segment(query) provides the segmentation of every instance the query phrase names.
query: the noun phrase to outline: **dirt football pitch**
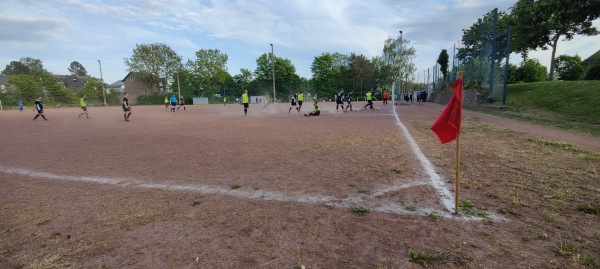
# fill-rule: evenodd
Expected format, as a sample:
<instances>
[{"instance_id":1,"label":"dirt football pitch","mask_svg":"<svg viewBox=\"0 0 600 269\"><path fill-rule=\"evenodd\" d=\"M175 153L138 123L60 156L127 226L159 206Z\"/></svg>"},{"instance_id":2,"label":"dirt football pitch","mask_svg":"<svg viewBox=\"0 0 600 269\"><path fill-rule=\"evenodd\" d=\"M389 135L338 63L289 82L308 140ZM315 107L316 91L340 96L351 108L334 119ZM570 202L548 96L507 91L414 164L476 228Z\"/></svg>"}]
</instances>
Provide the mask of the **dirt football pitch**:
<instances>
[{"instance_id":1,"label":"dirt football pitch","mask_svg":"<svg viewBox=\"0 0 600 269\"><path fill-rule=\"evenodd\" d=\"M240 104L193 106L171 112L163 106L134 106L130 122L124 122L121 107L89 108L90 118L78 118L80 108L46 109L47 121L33 119L35 111L0 111L0 268L429 268L600 268L600 138L582 134L465 111L461 141L460 215L454 215L455 142L442 145L429 128L444 107L433 103L384 106L377 102L378 110L364 110L358 101L353 112L336 111L334 103L322 103L320 117L304 117L313 107L306 103L300 113L287 104L251 105L246 117Z\"/></svg>"}]
</instances>

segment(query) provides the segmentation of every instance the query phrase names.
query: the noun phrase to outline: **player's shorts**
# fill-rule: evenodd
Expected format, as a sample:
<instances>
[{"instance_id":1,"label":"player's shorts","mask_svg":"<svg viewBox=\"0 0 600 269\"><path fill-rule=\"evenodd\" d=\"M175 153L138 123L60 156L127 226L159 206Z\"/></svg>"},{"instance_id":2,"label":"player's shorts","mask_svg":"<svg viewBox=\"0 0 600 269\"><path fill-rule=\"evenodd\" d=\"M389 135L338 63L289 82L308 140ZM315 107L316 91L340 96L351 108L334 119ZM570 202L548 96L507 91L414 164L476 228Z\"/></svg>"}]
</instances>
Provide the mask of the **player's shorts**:
<instances>
[{"instance_id":1,"label":"player's shorts","mask_svg":"<svg viewBox=\"0 0 600 269\"><path fill-rule=\"evenodd\" d=\"M303 101L298 101L298 105L301 107L303 103Z\"/></svg>"},{"instance_id":2,"label":"player's shorts","mask_svg":"<svg viewBox=\"0 0 600 269\"><path fill-rule=\"evenodd\" d=\"M296 102L295 101L291 101L291 106L296 106Z\"/></svg>"},{"instance_id":3,"label":"player's shorts","mask_svg":"<svg viewBox=\"0 0 600 269\"><path fill-rule=\"evenodd\" d=\"M185 103L184 102L180 102L179 106L185 106Z\"/></svg>"},{"instance_id":4,"label":"player's shorts","mask_svg":"<svg viewBox=\"0 0 600 269\"><path fill-rule=\"evenodd\" d=\"M350 104L351 102L351 100L347 100L347 103Z\"/></svg>"},{"instance_id":5,"label":"player's shorts","mask_svg":"<svg viewBox=\"0 0 600 269\"><path fill-rule=\"evenodd\" d=\"M313 112L314 114L314 116L319 116L320 114L320 110L318 111Z\"/></svg>"},{"instance_id":6,"label":"player's shorts","mask_svg":"<svg viewBox=\"0 0 600 269\"><path fill-rule=\"evenodd\" d=\"M130 110L129 107L126 107L124 106L122 107L124 112L128 112Z\"/></svg>"},{"instance_id":7,"label":"player's shorts","mask_svg":"<svg viewBox=\"0 0 600 269\"><path fill-rule=\"evenodd\" d=\"M343 101L339 100L336 100L336 104L342 104L343 106Z\"/></svg>"},{"instance_id":8,"label":"player's shorts","mask_svg":"<svg viewBox=\"0 0 600 269\"><path fill-rule=\"evenodd\" d=\"M369 100L367 101L369 105L372 105L373 104L372 100Z\"/></svg>"},{"instance_id":9,"label":"player's shorts","mask_svg":"<svg viewBox=\"0 0 600 269\"><path fill-rule=\"evenodd\" d=\"M175 106L178 104L175 102L171 102L171 106Z\"/></svg>"},{"instance_id":10,"label":"player's shorts","mask_svg":"<svg viewBox=\"0 0 600 269\"><path fill-rule=\"evenodd\" d=\"M37 110L38 115L39 114L43 113L43 110Z\"/></svg>"},{"instance_id":11,"label":"player's shorts","mask_svg":"<svg viewBox=\"0 0 600 269\"><path fill-rule=\"evenodd\" d=\"M84 111L87 111L87 107L82 107L80 108Z\"/></svg>"},{"instance_id":12,"label":"player's shorts","mask_svg":"<svg viewBox=\"0 0 600 269\"><path fill-rule=\"evenodd\" d=\"M248 108L249 106L249 104L247 103L243 103L244 108Z\"/></svg>"}]
</instances>

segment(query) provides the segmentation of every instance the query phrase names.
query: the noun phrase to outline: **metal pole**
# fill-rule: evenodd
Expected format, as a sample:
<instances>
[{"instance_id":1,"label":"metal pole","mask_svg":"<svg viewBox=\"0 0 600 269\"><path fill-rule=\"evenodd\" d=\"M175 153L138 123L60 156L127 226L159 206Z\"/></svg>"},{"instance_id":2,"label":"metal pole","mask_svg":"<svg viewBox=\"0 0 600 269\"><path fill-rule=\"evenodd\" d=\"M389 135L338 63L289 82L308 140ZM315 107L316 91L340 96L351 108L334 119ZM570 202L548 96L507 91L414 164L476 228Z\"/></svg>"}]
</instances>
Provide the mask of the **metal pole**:
<instances>
[{"instance_id":1,"label":"metal pole","mask_svg":"<svg viewBox=\"0 0 600 269\"><path fill-rule=\"evenodd\" d=\"M401 30L399 31L400 35L400 48L399 67L399 74L398 93L401 94L402 92L402 65L403 47L403 31ZM394 96L392 96L392 99L394 99Z\"/></svg>"},{"instance_id":2,"label":"metal pole","mask_svg":"<svg viewBox=\"0 0 600 269\"><path fill-rule=\"evenodd\" d=\"M177 76L177 80L178 92L178 96L180 100L181 98L180 86L179 79L179 71L178 69Z\"/></svg>"},{"instance_id":3,"label":"metal pole","mask_svg":"<svg viewBox=\"0 0 600 269\"><path fill-rule=\"evenodd\" d=\"M508 71L509 67L510 49L510 40L511 36L512 26L509 26L508 30L508 34L507 38L508 42L506 52L507 52L505 56L506 58L504 77L503 93L502 100L502 106L506 106L507 89Z\"/></svg>"},{"instance_id":4,"label":"metal pole","mask_svg":"<svg viewBox=\"0 0 600 269\"><path fill-rule=\"evenodd\" d=\"M101 61L99 60L97 60L99 64L101 76L101 80L102 86L101 84L103 98L104 102L104 106L106 107L107 106L106 101L104 86L104 84L102 72Z\"/></svg>"},{"instance_id":5,"label":"metal pole","mask_svg":"<svg viewBox=\"0 0 600 269\"><path fill-rule=\"evenodd\" d=\"M276 95L275 80L275 76L274 67L275 63L274 52L273 44L271 42L272 52L272 70L273 88L273 103L277 102L276 101Z\"/></svg>"}]
</instances>

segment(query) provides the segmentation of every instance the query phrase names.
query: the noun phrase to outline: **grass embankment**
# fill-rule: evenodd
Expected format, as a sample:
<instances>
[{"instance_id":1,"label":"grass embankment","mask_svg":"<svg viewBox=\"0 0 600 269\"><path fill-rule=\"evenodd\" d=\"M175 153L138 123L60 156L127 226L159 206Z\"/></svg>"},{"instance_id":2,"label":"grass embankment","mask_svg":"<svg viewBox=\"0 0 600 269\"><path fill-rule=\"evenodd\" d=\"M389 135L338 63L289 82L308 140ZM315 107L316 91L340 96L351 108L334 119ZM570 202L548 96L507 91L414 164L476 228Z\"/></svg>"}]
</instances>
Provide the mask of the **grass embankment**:
<instances>
[{"instance_id":1,"label":"grass embankment","mask_svg":"<svg viewBox=\"0 0 600 269\"><path fill-rule=\"evenodd\" d=\"M499 109L500 101L490 105L467 108L506 117L514 118L526 121L589 133L600 136L600 81L551 81L549 82L543 82L508 85L506 108L507 109L503 111Z\"/></svg>"}]
</instances>

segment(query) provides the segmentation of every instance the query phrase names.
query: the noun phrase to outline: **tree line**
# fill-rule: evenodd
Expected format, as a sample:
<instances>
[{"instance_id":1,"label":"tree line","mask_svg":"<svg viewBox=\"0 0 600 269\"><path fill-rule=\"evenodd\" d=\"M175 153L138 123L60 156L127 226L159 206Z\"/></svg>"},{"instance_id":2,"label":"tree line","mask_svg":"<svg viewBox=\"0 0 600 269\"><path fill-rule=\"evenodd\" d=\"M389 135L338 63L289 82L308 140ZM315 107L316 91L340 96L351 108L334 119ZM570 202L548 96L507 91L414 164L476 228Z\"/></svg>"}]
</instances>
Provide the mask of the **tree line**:
<instances>
[{"instance_id":1,"label":"tree line","mask_svg":"<svg viewBox=\"0 0 600 269\"><path fill-rule=\"evenodd\" d=\"M588 64L589 67L584 70L583 61L579 55L562 55L555 57L559 41L570 41L577 35L592 36L598 35L599 31L592 25L592 21L600 17L600 3L596 1L546 0L519 0L508 10L511 12L498 12L496 20L497 29L490 27L490 22L494 20L492 10L471 25L469 29L464 29L461 41L463 47L458 49L457 55L458 61L468 61L480 56L481 51L488 49L490 42L495 42L497 46L507 46L510 53L520 54L524 60L520 65L508 64L508 83L527 82L533 82L557 79L561 80L600 79L600 55L596 55ZM551 50L551 59L549 69L544 66L537 60L528 58L529 52L536 49ZM448 71L447 51L443 50L438 57L441 72L445 75ZM500 61L505 57L504 51L498 50L495 55L491 55L490 60L498 61L498 67L505 68ZM493 30L499 33L510 33L510 45L503 43L509 40L494 39Z\"/></svg>"}]
</instances>

